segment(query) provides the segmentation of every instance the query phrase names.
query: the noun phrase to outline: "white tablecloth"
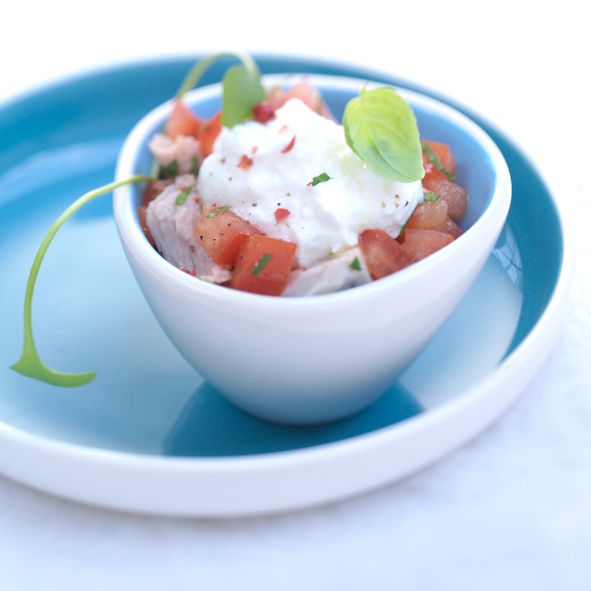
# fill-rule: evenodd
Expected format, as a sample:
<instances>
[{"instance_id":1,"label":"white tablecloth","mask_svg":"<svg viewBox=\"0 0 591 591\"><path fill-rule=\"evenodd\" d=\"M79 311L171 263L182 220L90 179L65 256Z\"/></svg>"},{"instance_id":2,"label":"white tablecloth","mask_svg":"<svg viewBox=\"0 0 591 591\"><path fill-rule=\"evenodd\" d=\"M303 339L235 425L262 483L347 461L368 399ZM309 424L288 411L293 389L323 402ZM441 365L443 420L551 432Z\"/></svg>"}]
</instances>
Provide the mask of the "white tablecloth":
<instances>
[{"instance_id":1,"label":"white tablecloth","mask_svg":"<svg viewBox=\"0 0 591 591\"><path fill-rule=\"evenodd\" d=\"M291 52L342 59L391 71L442 91L487 115L529 151L571 213L573 229L578 229L578 257L571 316L546 366L507 415L466 447L416 476L363 497L324 508L277 517L229 521L176 520L131 516L102 511L51 498L0 477L0 587L1 591L206 589L275 590L355 589L448 590L591 590L591 267L586 256L591 247L591 235L585 226L591 215L589 95L584 85L590 73L584 56L585 20L572 1L546 8L544 3L447 3L423 1L411 6L370 2L336 10L313 2L297 2L298 8L275 2L226 3L204 9L199 2L135 3L8 3L3 9L0 99L54 77L125 58L226 48Z\"/></svg>"}]
</instances>

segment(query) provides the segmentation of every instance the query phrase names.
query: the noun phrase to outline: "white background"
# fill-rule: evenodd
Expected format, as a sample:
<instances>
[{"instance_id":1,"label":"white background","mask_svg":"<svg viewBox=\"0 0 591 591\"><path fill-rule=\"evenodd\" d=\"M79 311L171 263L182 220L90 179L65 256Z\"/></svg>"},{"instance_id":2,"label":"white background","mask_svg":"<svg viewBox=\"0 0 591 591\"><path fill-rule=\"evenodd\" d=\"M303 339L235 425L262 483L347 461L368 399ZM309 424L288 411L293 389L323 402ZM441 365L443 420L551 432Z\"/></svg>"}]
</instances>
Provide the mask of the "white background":
<instances>
[{"instance_id":1,"label":"white background","mask_svg":"<svg viewBox=\"0 0 591 591\"><path fill-rule=\"evenodd\" d=\"M579 264L576 275L571 316L548 364L508 415L463 450L411 479L358 499L327 508L273 518L231 522L140 518L90 509L45 496L0 478L0 591L42 590L279 589L307 589L582 590L591 588L591 275L587 254L591 246L587 224L591 216L589 55L588 23L577 2L378 2L342 3L259 1L229 2L67 2L56 0L49 2L7 2L2 7L0 100L58 77L123 60L225 49L239 49L327 57L385 70L433 88L468 105L498 124L531 155L565 206L578 241Z\"/></svg>"}]
</instances>

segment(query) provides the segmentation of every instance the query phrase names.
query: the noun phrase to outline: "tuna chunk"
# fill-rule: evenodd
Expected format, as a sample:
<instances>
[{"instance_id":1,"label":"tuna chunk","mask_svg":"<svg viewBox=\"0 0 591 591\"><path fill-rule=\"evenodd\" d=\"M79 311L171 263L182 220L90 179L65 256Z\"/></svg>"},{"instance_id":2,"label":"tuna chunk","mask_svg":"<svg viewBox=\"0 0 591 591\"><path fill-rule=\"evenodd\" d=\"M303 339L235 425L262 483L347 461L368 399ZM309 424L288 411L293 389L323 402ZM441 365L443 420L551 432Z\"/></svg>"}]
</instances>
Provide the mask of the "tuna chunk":
<instances>
[{"instance_id":1,"label":"tuna chunk","mask_svg":"<svg viewBox=\"0 0 591 591\"><path fill-rule=\"evenodd\" d=\"M183 174L193 171L195 161L200 162L201 158L201 153L199 143L193 136L178 136L173 139L164 134L158 133L152 139L149 144L149 149L160 164L165 167L176 161L178 168L178 173Z\"/></svg>"},{"instance_id":2,"label":"tuna chunk","mask_svg":"<svg viewBox=\"0 0 591 591\"><path fill-rule=\"evenodd\" d=\"M359 247L354 247L320 262L306 269L293 271L290 281L282 295L287 296L311 296L338 291L370 282L371 279Z\"/></svg>"},{"instance_id":3,"label":"tuna chunk","mask_svg":"<svg viewBox=\"0 0 591 591\"><path fill-rule=\"evenodd\" d=\"M195 177L191 175L181 175L155 199L149 203L147 210L146 223L159 251L165 259L182 270L208 281L222 283L230 279L230 273L221 267L214 264L203 248L195 241L193 230L196 221L202 210L202 204L195 191Z\"/></svg>"}]
</instances>

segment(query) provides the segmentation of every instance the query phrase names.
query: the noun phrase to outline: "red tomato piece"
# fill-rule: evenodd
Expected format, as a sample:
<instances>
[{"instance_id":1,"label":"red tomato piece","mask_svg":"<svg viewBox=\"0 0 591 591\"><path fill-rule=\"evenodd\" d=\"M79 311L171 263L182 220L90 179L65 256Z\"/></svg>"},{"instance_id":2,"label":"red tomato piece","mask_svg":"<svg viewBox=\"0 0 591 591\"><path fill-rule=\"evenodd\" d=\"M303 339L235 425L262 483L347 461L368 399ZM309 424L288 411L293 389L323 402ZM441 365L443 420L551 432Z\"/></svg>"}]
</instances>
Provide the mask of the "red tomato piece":
<instances>
[{"instance_id":1,"label":"red tomato piece","mask_svg":"<svg viewBox=\"0 0 591 591\"><path fill-rule=\"evenodd\" d=\"M468 202L468 194L466 190L458 184L445 179L423 179L423 185L425 189L436 194L448 204L448 213L449 217L456 221L462 218L466 213Z\"/></svg>"},{"instance_id":2,"label":"red tomato piece","mask_svg":"<svg viewBox=\"0 0 591 591\"><path fill-rule=\"evenodd\" d=\"M441 198L435 201L422 203L417 206L410 218L406 227L408 229L422 229L444 231L446 227L448 216L448 210L447 203Z\"/></svg>"},{"instance_id":3,"label":"red tomato piece","mask_svg":"<svg viewBox=\"0 0 591 591\"><path fill-rule=\"evenodd\" d=\"M246 170L247 170L253 165L253 161L250 157L246 155L242 155L242 156L237 166L241 169Z\"/></svg>"},{"instance_id":4,"label":"red tomato piece","mask_svg":"<svg viewBox=\"0 0 591 591\"><path fill-rule=\"evenodd\" d=\"M249 235L262 234L253 224L232 213L214 205L205 207L194 228L194 237L202 246L214 263L228 267L234 265L239 252Z\"/></svg>"},{"instance_id":5,"label":"red tomato piece","mask_svg":"<svg viewBox=\"0 0 591 591\"><path fill-rule=\"evenodd\" d=\"M289 280L291 270L295 260L297 244L276 239L263 235L250 235L240 250L229 287L239 290L258 294L279 296L284 290Z\"/></svg>"},{"instance_id":6,"label":"red tomato piece","mask_svg":"<svg viewBox=\"0 0 591 591\"><path fill-rule=\"evenodd\" d=\"M279 223L284 220L289 216L291 212L287 209L283 208L277 208L274 213L277 223Z\"/></svg>"},{"instance_id":7,"label":"red tomato piece","mask_svg":"<svg viewBox=\"0 0 591 591\"><path fill-rule=\"evenodd\" d=\"M446 233L451 235L454 239L460 236L462 233L461 229L456 225L454 221L449 218L448 218L446 222L445 230L441 230Z\"/></svg>"},{"instance_id":8,"label":"red tomato piece","mask_svg":"<svg viewBox=\"0 0 591 591\"><path fill-rule=\"evenodd\" d=\"M165 133L173 139L179 136L191 136L198 138L201 126L201 122L183 102L179 100L175 100L173 108L166 126Z\"/></svg>"},{"instance_id":9,"label":"red tomato piece","mask_svg":"<svg viewBox=\"0 0 591 591\"><path fill-rule=\"evenodd\" d=\"M359 244L372 279L378 279L402 269L411 264L413 260L396 240L383 230L364 230L359 237Z\"/></svg>"},{"instance_id":10,"label":"red tomato piece","mask_svg":"<svg viewBox=\"0 0 591 591\"><path fill-rule=\"evenodd\" d=\"M263 102L256 105L253 109L253 117L257 122L261 123L265 123L269 121L275 117L275 109L271 103L267 102Z\"/></svg>"},{"instance_id":11,"label":"red tomato piece","mask_svg":"<svg viewBox=\"0 0 591 591\"><path fill-rule=\"evenodd\" d=\"M455 159L451 151L450 147L446 144L425 140L423 140L423 143L428 145L448 172L455 176L456 166ZM423 179L423 184L426 180L437 179L441 179L448 180L447 176L428 160L427 154L423 153L423 162L425 170L425 176Z\"/></svg>"},{"instance_id":12,"label":"red tomato piece","mask_svg":"<svg viewBox=\"0 0 591 591\"><path fill-rule=\"evenodd\" d=\"M281 151L281 153L285 153L284 154L289 152L294 148L296 141L296 136L294 135L290 141Z\"/></svg>"},{"instance_id":13,"label":"red tomato piece","mask_svg":"<svg viewBox=\"0 0 591 591\"><path fill-rule=\"evenodd\" d=\"M455 240L450 234L433 230L419 229L407 229L402 247L407 254L415 261L420 260L437 251Z\"/></svg>"},{"instance_id":14,"label":"red tomato piece","mask_svg":"<svg viewBox=\"0 0 591 591\"><path fill-rule=\"evenodd\" d=\"M203 159L211 154L214 143L222 129L221 122L221 112L209 120L201 122L201 129L198 138L200 145L201 152Z\"/></svg>"},{"instance_id":15,"label":"red tomato piece","mask_svg":"<svg viewBox=\"0 0 591 591\"><path fill-rule=\"evenodd\" d=\"M301 82L296 84L286 91L276 88L269 92L268 98L268 102L275 110L281 107L288 101L293 98L299 99L311 109L316 112L328 118L334 118L326 105L317 89L313 86L306 82Z\"/></svg>"}]
</instances>

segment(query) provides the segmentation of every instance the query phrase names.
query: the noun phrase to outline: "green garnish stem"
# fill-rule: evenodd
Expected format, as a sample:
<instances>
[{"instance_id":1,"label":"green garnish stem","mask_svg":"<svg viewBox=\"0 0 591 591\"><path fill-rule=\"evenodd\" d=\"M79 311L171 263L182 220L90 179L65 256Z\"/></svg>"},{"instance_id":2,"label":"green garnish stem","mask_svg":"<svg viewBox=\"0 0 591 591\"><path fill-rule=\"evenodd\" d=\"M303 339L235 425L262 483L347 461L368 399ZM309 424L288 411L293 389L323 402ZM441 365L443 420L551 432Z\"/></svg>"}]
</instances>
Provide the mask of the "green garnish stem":
<instances>
[{"instance_id":1,"label":"green garnish stem","mask_svg":"<svg viewBox=\"0 0 591 591\"><path fill-rule=\"evenodd\" d=\"M65 373L54 370L45 365L39 355L35 344L32 327L32 303L35 286L39 271L47 251L56 234L68 218L89 202L98 197L107 194L124 185L152 181L152 177L137 175L121 181L110 183L86 193L70 205L53 223L43 240L37 252L31 267L26 288L24 306L24 337L22 353L20 359L10 368L22 375L57 386L68 387L80 386L93 380L95 376L93 372L79 373Z\"/></svg>"},{"instance_id":2,"label":"green garnish stem","mask_svg":"<svg viewBox=\"0 0 591 591\"><path fill-rule=\"evenodd\" d=\"M180 100L189 91L196 86L202 76L211 65L217 60L225 58L234 58L241 62L245 69L258 75L258 68L255 61L248 54L240 52L220 52L211 55L197 62L189 72L180 87L176 95L176 99Z\"/></svg>"}]
</instances>

